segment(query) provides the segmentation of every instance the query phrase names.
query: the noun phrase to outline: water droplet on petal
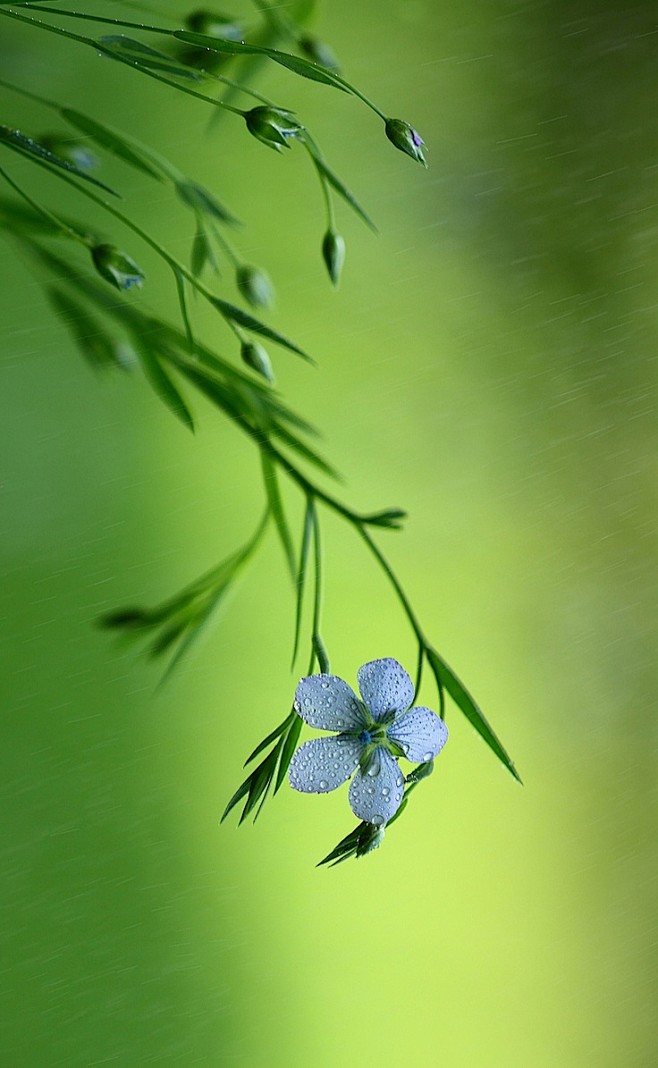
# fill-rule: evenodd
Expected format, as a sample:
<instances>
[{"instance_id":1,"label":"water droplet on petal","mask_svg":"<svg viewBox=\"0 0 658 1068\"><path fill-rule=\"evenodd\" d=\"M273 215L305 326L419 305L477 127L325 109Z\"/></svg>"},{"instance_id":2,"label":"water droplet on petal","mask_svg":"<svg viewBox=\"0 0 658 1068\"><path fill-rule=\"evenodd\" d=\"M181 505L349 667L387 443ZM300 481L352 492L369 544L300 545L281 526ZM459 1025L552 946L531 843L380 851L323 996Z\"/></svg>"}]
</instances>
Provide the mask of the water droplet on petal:
<instances>
[{"instance_id":1,"label":"water droplet on petal","mask_svg":"<svg viewBox=\"0 0 658 1068\"><path fill-rule=\"evenodd\" d=\"M382 790L382 796L386 798L390 795L390 788L388 787L383 787Z\"/></svg>"},{"instance_id":2,"label":"water droplet on petal","mask_svg":"<svg viewBox=\"0 0 658 1068\"><path fill-rule=\"evenodd\" d=\"M423 761L426 762L432 759L433 755L433 754L430 750L423 755Z\"/></svg>"},{"instance_id":3,"label":"water droplet on petal","mask_svg":"<svg viewBox=\"0 0 658 1068\"><path fill-rule=\"evenodd\" d=\"M328 786L328 784L326 780L322 779L319 782L319 786L321 790L326 790Z\"/></svg>"},{"instance_id":4,"label":"water droplet on petal","mask_svg":"<svg viewBox=\"0 0 658 1068\"><path fill-rule=\"evenodd\" d=\"M375 764L371 764L369 768L368 769L367 774L372 777L376 776L378 772L378 768Z\"/></svg>"},{"instance_id":5,"label":"water droplet on petal","mask_svg":"<svg viewBox=\"0 0 658 1068\"><path fill-rule=\"evenodd\" d=\"M304 706L309 707L311 706L311 699L307 697L303 700Z\"/></svg>"},{"instance_id":6,"label":"water droplet on petal","mask_svg":"<svg viewBox=\"0 0 658 1068\"><path fill-rule=\"evenodd\" d=\"M372 786L368 786L367 788L367 792L368 794L372 794L374 793L374 789Z\"/></svg>"},{"instance_id":7,"label":"water droplet on petal","mask_svg":"<svg viewBox=\"0 0 658 1068\"><path fill-rule=\"evenodd\" d=\"M403 777L400 773L396 779L396 784L398 787L402 785L404 781Z\"/></svg>"},{"instance_id":8,"label":"water droplet on petal","mask_svg":"<svg viewBox=\"0 0 658 1068\"><path fill-rule=\"evenodd\" d=\"M385 820L383 815L377 813L373 815L370 821L374 826L380 826L384 824Z\"/></svg>"},{"instance_id":9,"label":"water droplet on petal","mask_svg":"<svg viewBox=\"0 0 658 1068\"><path fill-rule=\"evenodd\" d=\"M326 690L327 689L329 689L329 684L326 680L321 683L321 687Z\"/></svg>"}]
</instances>

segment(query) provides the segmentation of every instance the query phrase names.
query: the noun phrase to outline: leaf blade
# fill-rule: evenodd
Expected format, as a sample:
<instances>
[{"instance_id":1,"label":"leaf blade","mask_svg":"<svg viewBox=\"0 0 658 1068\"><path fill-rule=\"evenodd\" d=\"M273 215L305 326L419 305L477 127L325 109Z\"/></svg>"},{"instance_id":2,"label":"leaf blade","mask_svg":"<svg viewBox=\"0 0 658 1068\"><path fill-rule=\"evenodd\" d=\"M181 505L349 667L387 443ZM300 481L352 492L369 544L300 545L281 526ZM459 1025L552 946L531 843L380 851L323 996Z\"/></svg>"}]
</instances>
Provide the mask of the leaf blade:
<instances>
[{"instance_id":1,"label":"leaf blade","mask_svg":"<svg viewBox=\"0 0 658 1068\"><path fill-rule=\"evenodd\" d=\"M522 784L522 780L512 760L490 725L479 707L464 685L442 657L431 647L426 650L430 665L439 686L443 686L454 701L481 737L517 781Z\"/></svg>"}]
</instances>

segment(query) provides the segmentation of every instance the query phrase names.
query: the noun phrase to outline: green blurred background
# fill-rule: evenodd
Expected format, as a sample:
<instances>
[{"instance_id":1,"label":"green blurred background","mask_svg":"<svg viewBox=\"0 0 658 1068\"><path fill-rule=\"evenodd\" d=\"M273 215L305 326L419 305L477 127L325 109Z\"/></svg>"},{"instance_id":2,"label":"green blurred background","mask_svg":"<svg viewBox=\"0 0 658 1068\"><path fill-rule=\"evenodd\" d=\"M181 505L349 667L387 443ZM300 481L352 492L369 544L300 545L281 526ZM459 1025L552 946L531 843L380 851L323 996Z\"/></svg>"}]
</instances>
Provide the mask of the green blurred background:
<instances>
[{"instance_id":1,"label":"green blurred background","mask_svg":"<svg viewBox=\"0 0 658 1068\"><path fill-rule=\"evenodd\" d=\"M323 428L326 450L348 477L343 494L356 508L407 507L407 529L377 539L401 576L430 637L475 693L516 761L527 785L519 789L456 710L450 709L451 739L436 772L376 855L328 871L313 866L353 824L344 792L311 798L283 790L255 827L217 824L246 754L288 711L295 680L288 671L294 605L273 536L218 624L173 681L155 694L158 673L93 627L98 613L135 600L154 602L202 572L248 536L262 507L254 450L203 403L195 404L201 428L193 440L137 379L98 380L80 360L31 273L9 244L2 250L2 639L2 1063L8 1066L191 1065L299 1068L401 1061L455 1068L645 1068L656 1063L656 298L658 231L654 6L562 3L437 5L420 0L325 4L316 28L337 49L347 75L386 109L417 124L430 147L428 173L390 147L377 120L354 101L274 71L262 86L308 121L333 165L377 220L379 239L339 208L349 252L342 287L333 294L320 265L321 200L301 152L277 158L228 120L207 135L207 109L76 47L1 23L2 75L151 141L249 220L241 248L275 278L279 302L272 322L317 356L317 371L274 349L279 385L291 403ZM334 670L352 682L359 664L381 655L413 665L414 645L389 588L349 529L327 518L326 634ZM189 221L166 191L109 162L105 174L129 193L128 210L183 258L189 246ZM142 262L150 279L142 300L167 314L172 291L149 251L105 221L106 232ZM2 163L50 206L76 209L59 187L17 156ZM37 133L53 126L47 113L3 92L3 122ZM224 352L230 340L199 305L195 320Z\"/></svg>"}]
</instances>

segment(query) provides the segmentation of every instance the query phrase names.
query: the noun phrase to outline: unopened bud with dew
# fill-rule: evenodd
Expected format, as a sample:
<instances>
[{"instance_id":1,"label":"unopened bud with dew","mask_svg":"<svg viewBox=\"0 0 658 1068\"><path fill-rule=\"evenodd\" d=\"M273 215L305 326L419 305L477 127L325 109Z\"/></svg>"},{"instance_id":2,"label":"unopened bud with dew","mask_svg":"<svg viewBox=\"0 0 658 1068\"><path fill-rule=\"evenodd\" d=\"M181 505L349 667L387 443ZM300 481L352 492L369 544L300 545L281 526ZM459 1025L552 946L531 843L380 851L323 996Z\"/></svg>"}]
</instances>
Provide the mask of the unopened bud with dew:
<instances>
[{"instance_id":1,"label":"unopened bud with dew","mask_svg":"<svg viewBox=\"0 0 658 1068\"><path fill-rule=\"evenodd\" d=\"M261 268L243 264L236 269L236 279L237 285L244 299L254 308L267 308L272 305L274 298L274 291L268 275Z\"/></svg>"},{"instance_id":2,"label":"unopened bud with dew","mask_svg":"<svg viewBox=\"0 0 658 1068\"><path fill-rule=\"evenodd\" d=\"M342 236L331 229L326 232L323 239L322 246L322 255L330 277L334 286L338 285L345 258L345 242Z\"/></svg>"},{"instance_id":3,"label":"unopened bud with dew","mask_svg":"<svg viewBox=\"0 0 658 1068\"><path fill-rule=\"evenodd\" d=\"M245 120L250 133L260 141L279 152L282 147L291 148L289 141L303 134L303 127L294 117L293 113L285 109L266 106L258 106L244 113Z\"/></svg>"},{"instance_id":4,"label":"unopened bud with dew","mask_svg":"<svg viewBox=\"0 0 658 1068\"><path fill-rule=\"evenodd\" d=\"M93 263L98 273L107 281L121 291L135 287L140 288L144 280L144 274L135 262L123 252L110 244L100 244L92 247L91 252Z\"/></svg>"},{"instance_id":5,"label":"unopened bud with dew","mask_svg":"<svg viewBox=\"0 0 658 1068\"><path fill-rule=\"evenodd\" d=\"M388 118L385 124L386 135L393 145L423 165L427 166L422 147L425 143L418 133L410 124L403 120Z\"/></svg>"},{"instance_id":6,"label":"unopened bud with dew","mask_svg":"<svg viewBox=\"0 0 658 1068\"><path fill-rule=\"evenodd\" d=\"M241 348L241 357L244 363L263 377L270 383L274 384L274 376L270 359L266 350L261 344L255 341L243 341Z\"/></svg>"}]
</instances>

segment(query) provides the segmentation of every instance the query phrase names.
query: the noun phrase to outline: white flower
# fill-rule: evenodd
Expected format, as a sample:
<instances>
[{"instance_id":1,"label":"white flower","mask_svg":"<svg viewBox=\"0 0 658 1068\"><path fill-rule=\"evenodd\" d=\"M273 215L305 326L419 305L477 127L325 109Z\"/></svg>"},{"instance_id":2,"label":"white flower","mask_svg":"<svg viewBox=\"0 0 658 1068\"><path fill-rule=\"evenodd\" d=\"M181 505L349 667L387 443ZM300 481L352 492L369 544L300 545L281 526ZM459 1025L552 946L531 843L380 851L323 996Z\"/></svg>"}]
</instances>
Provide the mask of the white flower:
<instances>
[{"instance_id":1,"label":"white flower","mask_svg":"<svg viewBox=\"0 0 658 1068\"><path fill-rule=\"evenodd\" d=\"M376 826L383 826L392 818L402 801L404 780L396 759L402 756L414 763L431 761L444 746L448 736L447 726L433 711L421 706L411 707L414 697L414 687L408 674L395 659L386 658L365 663L357 673L361 701L344 680L329 673L302 678L295 692L294 709L305 722L314 727L339 733L305 742L297 749L290 763L289 776L292 787L302 792L326 793L344 784L356 770L349 792L350 806L357 817Z\"/></svg>"}]
</instances>

